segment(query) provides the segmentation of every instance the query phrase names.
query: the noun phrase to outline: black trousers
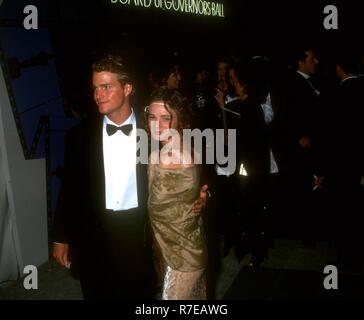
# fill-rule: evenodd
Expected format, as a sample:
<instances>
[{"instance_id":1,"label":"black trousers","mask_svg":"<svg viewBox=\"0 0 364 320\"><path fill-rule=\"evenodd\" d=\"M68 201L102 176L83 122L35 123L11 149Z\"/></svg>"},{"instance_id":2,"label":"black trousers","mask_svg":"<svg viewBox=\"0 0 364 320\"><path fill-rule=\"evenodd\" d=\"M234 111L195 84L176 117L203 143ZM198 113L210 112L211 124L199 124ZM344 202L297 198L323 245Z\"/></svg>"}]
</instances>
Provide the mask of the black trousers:
<instances>
[{"instance_id":1,"label":"black trousers","mask_svg":"<svg viewBox=\"0 0 364 320\"><path fill-rule=\"evenodd\" d=\"M151 240L150 231L146 215L142 215L139 210L133 210L120 211L116 212L107 210L103 212L99 223L85 231L86 236L78 246L78 271L85 300L86 299L153 299L154 295L155 273L152 261Z\"/></svg>"},{"instance_id":2,"label":"black trousers","mask_svg":"<svg viewBox=\"0 0 364 320\"><path fill-rule=\"evenodd\" d=\"M347 269L361 271L364 256L362 250L364 243L362 220L363 205L362 201L364 193L363 187L358 182L356 183L347 179L338 179L334 185L332 196L332 201L333 209L331 212L332 215L328 226L331 227L332 237L334 240L337 248L338 266L339 270Z\"/></svg>"}]
</instances>

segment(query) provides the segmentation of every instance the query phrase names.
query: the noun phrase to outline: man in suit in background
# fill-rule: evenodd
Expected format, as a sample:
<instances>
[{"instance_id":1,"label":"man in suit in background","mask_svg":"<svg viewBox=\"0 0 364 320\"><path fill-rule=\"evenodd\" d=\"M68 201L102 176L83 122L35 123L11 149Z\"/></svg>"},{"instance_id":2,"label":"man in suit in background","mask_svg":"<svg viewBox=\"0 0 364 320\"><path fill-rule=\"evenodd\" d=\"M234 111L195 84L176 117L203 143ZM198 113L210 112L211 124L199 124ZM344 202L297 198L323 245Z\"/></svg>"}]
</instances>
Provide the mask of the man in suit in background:
<instances>
[{"instance_id":1,"label":"man in suit in background","mask_svg":"<svg viewBox=\"0 0 364 320\"><path fill-rule=\"evenodd\" d=\"M327 184L332 192L331 201L333 206L330 218L334 239L336 239L338 260L337 265L339 272L361 272L362 255L362 246L363 242L361 216L363 211L362 198L363 188L360 181L364 171L363 145L364 137L363 125L364 109L363 95L364 89L364 81L358 75L358 66L355 54L347 47L343 47L344 52L338 52L335 59L336 73L340 83L332 95L331 106L331 111L329 115L330 130L329 131L330 139L326 139L329 143L329 156L327 160Z\"/></svg>"},{"instance_id":2,"label":"man in suit in background","mask_svg":"<svg viewBox=\"0 0 364 320\"><path fill-rule=\"evenodd\" d=\"M309 47L302 47L294 54L294 66L288 75L284 93L286 106L280 111L284 113L278 115L284 119L283 127L286 133L284 137L284 142L285 148L282 174L286 191L285 216L287 219L287 231L292 235L312 242L315 236L313 228L314 224L314 215L312 203L312 191L317 158L315 157L320 139L320 122L321 116L320 93L313 79L318 70L319 60L314 50Z\"/></svg>"},{"instance_id":3,"label":"man in suit in background","mask_svg":"<svg viewBox=\"0 0 364 320\"><path fill-rule=\"evenodd\" d=\"M152 259L147 207L147 164L137 164L137 128L143 127L131 106L130 99L133 92L133 81L125 61L117 55L107 55L93 62L92 71L93 93L99 115L70 130L66 137L65 162L65 171L54 222L54 233L53 256L63 266L70 266L78 273L85 299L154 299L154 270ZM201 200L206 200L206 191L194 206L198 213L201 209Z\"/></svg>"}]
</instances>

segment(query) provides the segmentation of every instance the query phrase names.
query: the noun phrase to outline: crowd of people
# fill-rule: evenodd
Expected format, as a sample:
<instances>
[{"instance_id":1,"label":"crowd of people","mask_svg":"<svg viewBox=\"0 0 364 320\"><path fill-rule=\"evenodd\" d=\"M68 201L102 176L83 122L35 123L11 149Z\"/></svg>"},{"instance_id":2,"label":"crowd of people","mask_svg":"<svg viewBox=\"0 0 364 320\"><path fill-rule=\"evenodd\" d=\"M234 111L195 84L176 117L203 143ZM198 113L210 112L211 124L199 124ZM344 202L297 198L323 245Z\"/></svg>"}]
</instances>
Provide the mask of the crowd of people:
<instances>
[{"instance_id":1,"label":"crowd of people","mask_svg":"<svg viewBox=\"0 0 364 320\"><path fill-rule=\"evenodd\" d=\"M193 67L181 65L166 59L146 72L146 87L138 89L138 106L132 103L135 81L128 69L128 62L116 55L107 55L95 60L92 67L92 84L98 115L86 120L67 134L64 175L54 222L53 256L63 266L70 267L79 275L85 298L96 299L102 298L199 299L213 298L214 279L219 271L218 264L233 247L237 260L250 255L249 268L256 269L269 255L269 249L278 237L301 239L305 245L314 246L317 240L326 239L336 243L338 257L337 266L339 270L360 270L362 257L360 250L363 239L360 226L361 198L363 191L364 162L362 149L363 133L361 126L364 107L362 97L364 82L360 57L347 52L334 55L331 75L336 73L337 81L319 72L320 58L313 47L301 47L295 52L289 68L279 68L266 56L224 58L216 61L212 70L204 64ZM232 171L221 163L197 164L184 158L194 159L181 139L178 150L164 132L172 129L179 133L188 128L224 130L224 138L221 142L226 150L229 146L228 132L233 129L236 133L236 170ZM139 164L136 160L137 146L136 129L146 127L150 138L159 142L159 148L150 152L150 159L156 156L162 160L157 163ZM175 161L163 161L163 155L172 157Z\"/></svg>"}]
</instances>

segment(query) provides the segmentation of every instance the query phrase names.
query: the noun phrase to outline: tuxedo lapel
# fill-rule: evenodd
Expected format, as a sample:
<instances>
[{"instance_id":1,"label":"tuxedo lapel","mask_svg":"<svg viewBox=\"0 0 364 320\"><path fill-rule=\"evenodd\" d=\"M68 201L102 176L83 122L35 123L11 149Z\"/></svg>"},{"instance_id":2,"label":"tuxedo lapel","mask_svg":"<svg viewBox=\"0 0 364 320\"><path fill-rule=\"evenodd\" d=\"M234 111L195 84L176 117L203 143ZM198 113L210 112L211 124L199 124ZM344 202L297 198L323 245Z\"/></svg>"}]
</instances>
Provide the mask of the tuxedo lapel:
<instances>
[{"instance_id":1,"label":"tuxedo lapel","mask_svg":"<svg viewBox=\"0 0 364 320\"><path fill-rule=\"evenodd\" d=\"M138 203L140 208L145 208L147 203L148 193L148 189L147 164L136 163L136 167L137 183ZM136 115L136 125L137 129L144 129L143 125L143 121L138 120L141 118ZM138 149L137 151L137 159L138 157Z\"/></svg>"},{"instance_id":2,"label":"tuxedo lapel","mask_svg":"<svg viewBox=\"0 0 364 320\"><path fill-rule=\"evenodd\" d=\"M312 97L312 99L316 99L318 95L317 94L315 90L316 89L314 85L313 86L314 81L310 78L307 79L302 76L302 75L297 73L298 77L299 75L299 80L301 83L301 87L303 91L301 94L305 95L309 97Z\"/></svg>"},{"instance_id":3,"label":"tuxedo lapel","mask_svg":"<svg viewBox=\"0 0 364 320\"><path fill-rule=\"evenodd\" d=\"M105 209L105 177L104 168L103 145L103 117L97 117L91 126L90 131L90 137L89 141L90 145L90 152L89 156L90 166L89 165L90 171L89 173L90 177L90 186L92 197L90 200L94 202L99 211Z\"/></svg>"}]
</instances>

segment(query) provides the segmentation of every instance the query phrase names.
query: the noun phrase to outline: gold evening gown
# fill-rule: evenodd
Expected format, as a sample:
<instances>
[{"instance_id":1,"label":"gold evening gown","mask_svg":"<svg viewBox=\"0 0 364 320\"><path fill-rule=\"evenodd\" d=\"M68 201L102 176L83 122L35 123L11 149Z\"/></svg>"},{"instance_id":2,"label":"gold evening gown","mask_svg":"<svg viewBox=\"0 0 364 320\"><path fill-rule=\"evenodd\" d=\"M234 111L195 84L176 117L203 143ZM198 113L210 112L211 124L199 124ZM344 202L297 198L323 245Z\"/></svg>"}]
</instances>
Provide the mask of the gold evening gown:
<instances>
[{"instance_id":1,"label":"gold evening gown","mask_svg":"<svg viewBox=\"0 0 364 320\"><path fill-rule=\"evenodd\" d=\"M199 194L199 171L197 166L184 167L175 169L162 168L157 165L151 165L150 188L148 207L154 238L155 256L160 258L157 265L161 266L158 271L162 273L161 279L162 283L162 300L185 300L206 299L206 287L205 272L206 252L205 239L202 226L202 216L192 213L193 204Z\"/></svg>"}]
</instances>

